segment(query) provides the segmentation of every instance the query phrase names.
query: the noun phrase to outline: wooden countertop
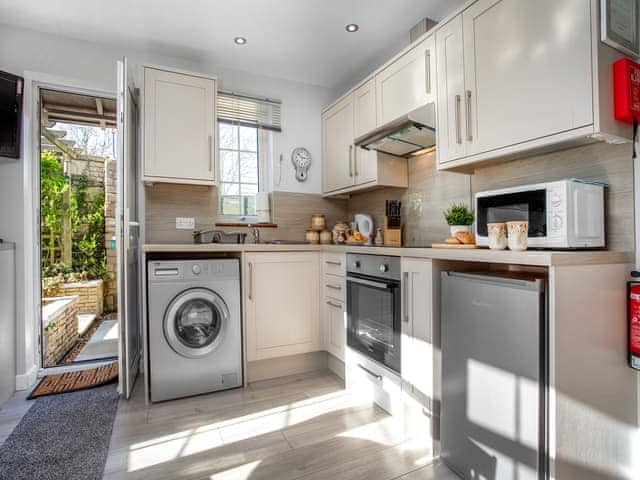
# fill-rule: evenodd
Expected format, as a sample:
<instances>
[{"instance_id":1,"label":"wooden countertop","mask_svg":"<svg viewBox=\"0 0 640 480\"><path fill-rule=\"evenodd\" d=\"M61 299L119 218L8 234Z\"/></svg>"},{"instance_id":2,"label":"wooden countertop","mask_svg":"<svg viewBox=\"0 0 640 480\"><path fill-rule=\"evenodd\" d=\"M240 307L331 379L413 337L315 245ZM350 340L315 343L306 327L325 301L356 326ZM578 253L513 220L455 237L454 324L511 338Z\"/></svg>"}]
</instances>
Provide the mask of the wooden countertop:
<instances>
[{"instance_id":1,"label":"wooden countertop","mask_svg":"<svg viewBox=\"0 0 640 480\"><path fill-rule=\"evenodd\" d=\"M267 244L146 244L143 249L145 253L187 253L196 252L200 253L247 252L285 252L316 251L342 253L359 253L445 260L541 266L586 265L632 263L633 259L633 252L599 250L591 251L568 251L530 250L523 252L505 251L496 251L483 248L464 250L403 247L349 246L337 245L283 244L276 245Z\"/></svg>"}]
</instances>

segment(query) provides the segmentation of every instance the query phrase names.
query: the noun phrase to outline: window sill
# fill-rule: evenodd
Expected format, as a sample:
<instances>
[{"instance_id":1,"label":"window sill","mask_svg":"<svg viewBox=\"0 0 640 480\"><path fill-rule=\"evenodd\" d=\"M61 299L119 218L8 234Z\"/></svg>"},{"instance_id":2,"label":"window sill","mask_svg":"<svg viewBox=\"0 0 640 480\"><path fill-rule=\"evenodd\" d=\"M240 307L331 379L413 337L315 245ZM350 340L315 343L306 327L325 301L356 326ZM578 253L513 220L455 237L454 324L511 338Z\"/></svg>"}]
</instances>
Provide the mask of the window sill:
<instances>
[{"instance_id":1,"label":"window sill","mask_svg":"<svg viewBox=\"0 0 640 480\"><path fill-rule=\"evenodd\" d=\"M217 227L247 227L250 225L256 228L277 228L279 225L272 223L246 222L240 221L229 221L227 222L216 222L215 225Z\"/></svg>"}]
</instances>

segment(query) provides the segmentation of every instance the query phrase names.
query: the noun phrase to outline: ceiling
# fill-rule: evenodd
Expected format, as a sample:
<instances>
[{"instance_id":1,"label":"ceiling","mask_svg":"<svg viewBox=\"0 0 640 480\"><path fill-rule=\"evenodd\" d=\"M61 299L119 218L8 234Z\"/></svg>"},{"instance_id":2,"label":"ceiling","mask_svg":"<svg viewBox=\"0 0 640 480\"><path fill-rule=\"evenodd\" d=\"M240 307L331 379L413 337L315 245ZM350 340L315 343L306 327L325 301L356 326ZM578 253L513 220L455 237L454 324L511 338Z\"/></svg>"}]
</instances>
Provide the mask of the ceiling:
<instances>
[{"instance_id":1,"label":"ceiling","mask_svg":"<svg viewBox=\"0 0 640 480\"><path fill-rule=\"evenodd\" d=\"M365 74L408 43L409 28L426 15L438 21L462 4L463 0L153 0L46 0L0 0L0 22L11 25L94 42L149 51L159 54L182 57L189 60L214 64L219 67L334 88ZM361 28L357 33L348 33L343 29L347 23L357 23ZM233 38L237 36L245 36L249 42L243 46L234 45Z\"/></svg>"}]
</instances>

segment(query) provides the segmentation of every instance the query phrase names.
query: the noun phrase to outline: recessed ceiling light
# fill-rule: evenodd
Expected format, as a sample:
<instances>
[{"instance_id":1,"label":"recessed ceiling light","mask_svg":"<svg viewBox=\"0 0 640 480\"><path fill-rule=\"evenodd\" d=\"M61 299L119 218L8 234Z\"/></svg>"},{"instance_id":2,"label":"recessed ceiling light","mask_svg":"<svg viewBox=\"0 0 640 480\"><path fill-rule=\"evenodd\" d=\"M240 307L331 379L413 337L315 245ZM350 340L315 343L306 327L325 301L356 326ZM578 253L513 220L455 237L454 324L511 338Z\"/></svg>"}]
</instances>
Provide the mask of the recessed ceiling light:
<instances>
[{"instance_id":1,"label":"recessed ceiling light","mask_svg":"<svg viewBox=\"0 0 640 480\"><path fill-rule=\"evenodd\" d=\"M353 23L345 25L345 29L346 31L351 33L356 32L359 30L359 25L354 23Z\"/></svg>"},{"instance_id":2,"label":"recessed ceiling light","mask_svg":"<svg viewBox=\"0 0 640 480\"><path fill-rule=\"evenodd\" d=\"M244 45L247 43L247 39L244 37L240 37L240 36L234 38L234 43L238 45Z\"/></svg>"}]
</instances>

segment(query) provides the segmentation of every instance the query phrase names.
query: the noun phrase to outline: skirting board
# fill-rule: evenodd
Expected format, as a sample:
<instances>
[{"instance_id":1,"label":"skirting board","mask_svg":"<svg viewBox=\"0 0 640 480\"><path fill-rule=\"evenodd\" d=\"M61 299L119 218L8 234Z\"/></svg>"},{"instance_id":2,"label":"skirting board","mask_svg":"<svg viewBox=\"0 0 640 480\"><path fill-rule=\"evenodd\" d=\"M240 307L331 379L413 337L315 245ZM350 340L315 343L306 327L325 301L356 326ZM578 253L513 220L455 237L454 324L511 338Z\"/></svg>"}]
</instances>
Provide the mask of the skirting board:
<instances>
[{"instance_id":1,"label":"skirting board","mask_svg":"<svg viewBox=\"0 0 640 480\"><path fill-rule=\"evenodd\" d=\"M16 375L16 391L26 390L35 384L37 378L38 368L34 363L29 369L26 374Z\"/></svg>"},{"instance_id":2,"label":"skirting board","mask_svg":"<svg viewBox=\"0 0 640 480\"><path fill-rule=\"evenodd\" d=\"M322 351L313 352L271 359L249 362L247 365L247 382L253 382L263 380L327 369L328 365L327 352Z\"/></svg>"},{"instance_id":3,"label":"skirting board","mask_svg":"<svg viewBox=\"0 0 640 480\"><path fill-rule=\"evenodd\" d=\"M345 366L344 362L336 357L330 353L327 353L327 365L328 369L334 373L339 377L344 380L345 378Z\"/></svg>"}]
</instances>

